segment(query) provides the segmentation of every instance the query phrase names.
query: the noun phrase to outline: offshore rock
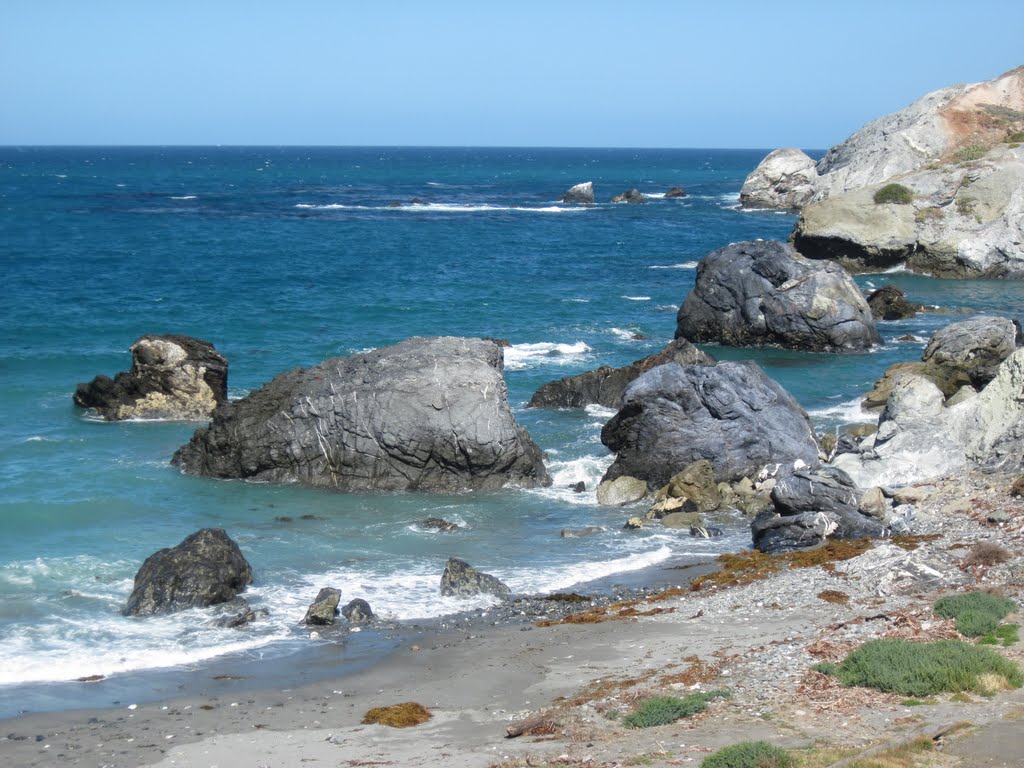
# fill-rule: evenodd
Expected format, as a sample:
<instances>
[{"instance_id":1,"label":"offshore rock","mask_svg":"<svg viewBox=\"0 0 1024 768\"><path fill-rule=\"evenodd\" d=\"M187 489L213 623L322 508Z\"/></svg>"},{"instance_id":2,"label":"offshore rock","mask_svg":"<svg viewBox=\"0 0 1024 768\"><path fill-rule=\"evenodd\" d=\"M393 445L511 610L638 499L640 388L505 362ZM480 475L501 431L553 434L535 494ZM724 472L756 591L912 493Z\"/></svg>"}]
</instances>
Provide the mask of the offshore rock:
<instances>
[{"instance_id":1,"label":"offshore rock","mask_svg":"<svg viewBox=\"0 0 1024 768\"><path fill-rule=\"evenodd\" d=\"M647 202L646 198L637 188L633 188L613 197L610 202L615 203L640 204Z\"/></svg>"},{"instance_id":2,"label":"offshore rock","mask_svg":"<svg viewBox=\"0 0 1024 768\"><path fill-rule=\"evenodd\" d=\"M527 487L550 485L539 448L515 420L508 404L501 349L484 340L446 337L416 337L393 346L346 358L334 358L314 367L286 372L241 400L221 406L208 428L200 429L172 460L188 474L278 482L296 482L346 491L407 490L442 492L493 489L511 484Z\"/></svg>"},{"instance_id":3,"label":"offshore rock","mask_svg":"<svg viewBox=\"0 0 1024 768\"><path fill-rule=\"evenodd\" d=\"M107 421L140 419L207 420L218 405L227 401L227 362L209 342L182 335L145 335L134 342L130 348L133 360L131 370L117 374L114 379L101 375L87 383L79 384L73 397L77 406L93 409Z\"/></svg>"},{"instance_id":4,"label":"offshore rock","mask_svg":"<svg viewBox=\"0 0 1024 768\"><path fill-rule=\"evenodd\" d=\"M190 535L175 547L162 549L147 558L136 575L133 590L122 613L127 616L141 616L170 613L195 607L205 607L230 601L252 582L252 569L236 544L223 529L204 528Z\"/></svg>"},{"instance_id":5,"label":"offshore rock","mask_svg":"<svg viewBox=\"0 0 1024 768\"><path fill-rule=\"evenodd\" d=\"M509 587L495 577L478 571L463 560L455 558L450 558L447 563L441 578L440 592L442 596L461 596L466 597L481 594L488 594L500 597L508 597L511 593Z\"/></svg>"},{"instance_id":6,"label":"offshore rock","mask_svg":"<svg viewBox=\"0 0 1024 768\"><path fill-rule=\"evenodd\" d=\"M593 183L589 181L581 183L575 185L565 192L561 198L561 202L565 203L582 204L593 204L595 200L593 189Z\"/></svg>"},{"instance_id":7,"label":"offshore rock","mask_svg":"<svg viewBox=\"0 0 1024 768\"><path fill-rule=\"evenodd\" d=\"M659 352L620 368L602 367L592 371L545 384L536 391L529 402L527 407L548 407L579 408L591 404L597 404L611 408L621 407L623 392L627 385L647 370L665 363L711 365L715 363L715 359L684 339L676 339Z\"/></svg>"},{"instance_id":8,"label":"offshore rock","mask_svg":"<svg viewBox=\"0 0 1024 768\"><path fill-rule=\"evenodd\" d=\"M695 342L715 342L736 346L770 345L809 351L829 352L863 350L880 341L871 312L861 292L847 273L838 265L812 262L799 256L788 245L775 241L758 240L731 244L706 255L698 265L695 285L679 310L676 336Z\"/></svg>"},{"instance_id":9,"label":"offshore rock","mask_svg":"<svg viewBox=\"0 0 1024 768\"><path fill-rule=\"evenodd\" d=\"M892 321L911 317L924 309L923 305L908 301L903 291L898 287L891 285L885 285L871 293L867 298L867 302L875 319L880 320Z\"/></svg>"},{"instance_id":10,"label":"offshore rock","mask_svg":"<svg viewBox=\"0 0 1024 768\"><path fill-rule=\"evenodd\" d=\"M341 610L342 615L352 624L364 624L372 621L375 617L370 605L366 600L359 598L355 598L345 605Z\"/></svg>"},{"instance_id":11,"label":"offshore rock","mask_svg":"<svg viewBox=\"0 0 1024 768\"><path fill-rule=\"evenodd\" d=\"M634 477L624 475L611 480L604 480L599 484L596 494L598 504L602 506L619 506L635 502L644 498L647 493L647 483Z\"/></svg>"},{"instance_id":12,"label":"offshore rock","mask_svg":"<svg viewBox=\"0 0 1024 768\"><path fill-rule=\"evenodd\" d=\"M309 606L303 620L303 624L325 626L334 624L341 596L341 590L331 587L325 587L320 590L314 600Z\"/></svg>"},{"instance_id":13,"label":"offshore rock","mask_svg":"<svg viewBox=\"0 0 1024 768\"><path fill-rule=\"evenodd\" d=\"M799 149L785 148L775 150L765 157L745 181L740 192L740 203L744 208L796 210L802 207L813 197L818 176L815 161Z\"/></svg>"},{"instance_id":14,"label":"offshore rock","mask_svg":"<svg viewBox=\"0 0 1024 768\"><path fill-rule=\"evenodd\" d=\"M716 482L731 482L758 475L768 464L818 466L818 451L808 416L794 398L752 362L721 362L714 366L664 364L644 373L625 390L621 410L602 428L601 441L618 455L603 477L609 481L626 474L643 479L653 491L667 484L678 471L703 458L712 462Z\"/></svg>"},{"instance_id":15,"label":"offshore rock","mask_svg":"<svg viewBox=\"0 0 1024 768\"><path fill-rule=\"evenodd\" d=\"M685 189L679 186L674 186L667 190L664 195L664 198L670 199L675 198L682 198L687 196Z\"/></svg>"}]
</instances>

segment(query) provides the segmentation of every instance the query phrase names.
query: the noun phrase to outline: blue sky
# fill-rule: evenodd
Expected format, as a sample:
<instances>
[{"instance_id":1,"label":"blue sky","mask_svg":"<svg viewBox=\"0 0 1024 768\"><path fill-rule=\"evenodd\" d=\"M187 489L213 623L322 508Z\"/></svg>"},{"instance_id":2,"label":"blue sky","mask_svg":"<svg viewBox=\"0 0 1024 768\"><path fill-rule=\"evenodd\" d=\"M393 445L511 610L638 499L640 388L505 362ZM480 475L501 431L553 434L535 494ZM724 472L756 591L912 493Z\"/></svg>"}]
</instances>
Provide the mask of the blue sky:
<instances>
[{"instance_id":1,"label":"blue sky","mask_svg":"<svg viewBox=\"0 0 1024 768\"><path fill-rule=\"evenodd\" d=\"M1024 4L978 0L968 3L864 0L858 3L658 0L566 2L403 2L179 0L0 0L0 144L252 144L717 147L831 146L867 122L944 85L988 79L1024 63Z\"/></svg>"}]
</instances>

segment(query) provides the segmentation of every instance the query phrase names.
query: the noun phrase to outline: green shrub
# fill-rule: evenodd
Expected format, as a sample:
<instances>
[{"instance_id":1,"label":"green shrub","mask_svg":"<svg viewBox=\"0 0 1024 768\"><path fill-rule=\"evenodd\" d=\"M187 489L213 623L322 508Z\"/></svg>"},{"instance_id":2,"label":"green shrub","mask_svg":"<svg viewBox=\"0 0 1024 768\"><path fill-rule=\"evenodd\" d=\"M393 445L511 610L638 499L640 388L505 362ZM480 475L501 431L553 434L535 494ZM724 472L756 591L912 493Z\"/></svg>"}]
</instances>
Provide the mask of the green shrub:
<instances>
[{"instance_id":1,"label":"green shrub","mask_svg":"<svg viewBox=\"0 0 1024 768\"><path fill-rule=\"evenodd\" d=\"M934 614L942 617L955 619L958 632L967 637L978 637L994 632L1002 620L1016 608L1016 604L1009 599L982 592L968 592L960 594L947 596L938 600L933 607Z\"/></svg>"},{"instance_id":2,"label":"green shrub","mask_svg":"<svg viewBox=\"0 0 1024 768\"><path fill-rule=\"evenodd\" d=\"M681 698L669 696L654 697L641 703L639 707L623 719L623 724L629 728L644 728L668 724L685 717L690 717L704 711L709 701L718 698L727 698L731 695L724 691L717 690L705 693L694 693Z\"/></svg>"},{"instance_id":3,"label":"green shrub","mask_svg":"<svg viewBox=\"0 0 1024 768\"><path fill-rule=\"evenodd\" d=\"M982 678L1004 678L1008 686L1017 688L1024 684L1024 674L1018 666L993 650L957 640L946 640L924 643L884 639L869 641L849 654L836 670L835 675L845 686L863 686L914 697L925 697L943 692L980 691L991 688L991 680Z\"/></svg>"},{"instance_id":4,"label":"green shrub","mask_svg":"<svg viewBox=\"0 0 1024 768\"><path fill-rule=\"evenodd\" d=\"M1005 647L1009 647L1019 642L1019 625L1015 624L1005 624L999 626L994 630L983 637L979 642L983 644L994 645L1001 645Z\"/></svg>"},{"instance_id":5,"label":"green shrub","mask_svg":"<svg viewBox=\"0 0 1024 768\"><path fill-rule=\"evenodd\" d=\"M987 148L978 144L965 147L957 151L954 156L958 162L971 162L982 158L987 152Z\"/></svg>"},{"instance_id":6,"label":"green shrub","mask_svg":"<svg viewBox=\"0 0 1024 768\"><path fill-rule=\"evenodd\" d=\"M1024 143L1024 130L1019 132L1009 134L1004 141L1007 143Z\"/></svg>"},{"instance_id":7,"label":"green shrub","mask_svg":"<svg viewBox=\"0 0 1024 768\"><path fill-rule=\"evenodd\" d=\"M891 183L882 187L874 193L873 199L876 204L884 204L888 203L901 204L908 204L912 202L913 198L913 193L909 188L897 183Z\"/></svg>"},{"instance_id":8,"label":"green shrub","mask_svg":"<svg viewBox=\"0 0 1024 768\"><path fill-rule=\"evenodd\" d=\"M794 759L781 749L763 741L743 742L723 748L706 758L701 764L701 768L789 768L795 765Z\"/></svg>"}]
</instances>

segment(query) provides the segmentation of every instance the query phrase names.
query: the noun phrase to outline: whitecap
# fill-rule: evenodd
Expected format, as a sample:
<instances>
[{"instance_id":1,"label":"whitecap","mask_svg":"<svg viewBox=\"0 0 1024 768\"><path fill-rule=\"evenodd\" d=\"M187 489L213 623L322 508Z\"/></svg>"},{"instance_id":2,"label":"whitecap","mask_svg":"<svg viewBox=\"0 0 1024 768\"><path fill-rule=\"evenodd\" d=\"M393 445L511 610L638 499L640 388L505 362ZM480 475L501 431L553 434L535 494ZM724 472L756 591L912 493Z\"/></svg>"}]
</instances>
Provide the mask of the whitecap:
<instances>
[{"instance_id":1,"label":"whitecap","mask_svg":"<svg viewBox=\"0 0 1024 768\"><path fill-rule=\"evenodd\" d=\"M585 406L584 410L586 414L592 417L605 420L609 419L617 414L617 409L611 408L597 404L592 403Z\"/></svg>"},{"instance_id":2,"label":"whitecap","mask_svg":"<svg viewBox=\"0 0 1024 768\"><path fill-rule=\"evenodd\" d=\"M619 339L626 341L633 341L637 340L637 332L632 330L623 329L611 327L608 332Z\"/></svg>"},{"instance_id":3,"label":"whitecap","mask_svg":"<svg viewBox=\"0 0 1024 768\"><path fill-rule=\"evenodd\" d=\"M171 199L174 200L193 200L198 197L195 195L185 195L183 196L172 196Z\"/></svg>"},{"instance_id":4,"label":"whitecap","mask_svg":"<svg viewBox=\"0 0 1024 768\"><path fill-rule=\"evenodd\" d=\"M651 265L646 268L650 269L696 269L699 263L698 261L689 261L670 265Z\"/></svg>"},{"instance_id":5,"label":"whitecap","mask_svg":"<svg viewBox=\"0 0 1024 768\"><path fill-rule=\"evenodd\" d=\"M569 303L590 303L591 299L577 298L563 298L561 301Z\"/></svg>"},{"instance_id":6,"label":"whitecap","mask_svg":"<svg viewBox=\"0 0 1024 768\"><path fill-rule=\"evenodd\" d=\"M808 414L815 419L834 421L840 423L860 423L877 421L878 416L863 408L862 398L858 398L810 410Z\"/></svg>"},{"instance_id":7,"label":"whitecap","mask_svg":"<svg viewBox=\"0 0 1024 768\"><path fill-rule=\"evenodd\" d=\"M504 357L505 367L510 370L518 370L537 364L560 364L573 362L583 355L591 351L590 347L581 341L571 344L566 344L551 342L517 344L504 348Z\"/></svg>"},{"instance_id":8,"label":"whitecap","mask_svg":"<svg viewBox=\"0 0 1024 768\"><path fill-rule=\"evenodd\" d=\"M652 297L646 296L634 296L624 295L620 298L631 301L650 301Z\"/></svg>"}]
</instances>

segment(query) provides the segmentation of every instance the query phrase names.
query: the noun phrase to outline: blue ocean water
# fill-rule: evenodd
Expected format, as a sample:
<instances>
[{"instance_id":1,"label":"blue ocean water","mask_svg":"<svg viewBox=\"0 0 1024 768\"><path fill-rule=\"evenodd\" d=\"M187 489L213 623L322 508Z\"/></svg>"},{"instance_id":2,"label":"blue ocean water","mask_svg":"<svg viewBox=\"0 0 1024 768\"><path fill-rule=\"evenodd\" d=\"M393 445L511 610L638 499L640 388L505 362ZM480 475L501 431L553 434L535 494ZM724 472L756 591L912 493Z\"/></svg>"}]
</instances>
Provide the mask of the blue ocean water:
<instances>
[{"instance_id":1,"label":"blue ocean water","mask_svg":"<svg viewBox=\"0 0 1024 768\"><path fill-rule=\"evenodd\" d=\"M661 349L673 337L676 310L693 284L695 262L714 247L755 237L786 239L796 219L792 215L738 210L738 188L765 152L758 150L323 148L0 148L0 256L3 262L0 328L0 713L14 711L34 687L99 674L108 678L199 665L215 658L290 654L313 642L296 625L319 586L334 585L393 620L418 621L476 605L437 596L439 575L448 556L459 556L524 592L560 590L646 568L695 561L749 543L743 521L726 521L727 537L709 542L662 531L623 532L624 510L597 508L592 489L611 460L598 437L609 411L526 410L523 405L542 382L605 365L621 365ZM167 462L196 426L179 422L103 424L72 406L75 384L129 367L128 346L143 333L185 333L209 340L230 360L230 395L239 397L284 370L430 333L509 338L505 375L516 415L548 455L552 489L441 497L407 494L344 495L298 488L184 477ZM225 526L255 567L250 603L270 608L270 617L243 631L215 628L206 610L140 620L119 616L143 558L204 526ZM823 428L863 418L856 401L891 362L917 358L929 334L957 317L929 314L880 327L886 344L871 353L839 356L767 350L710 349L719 359L755 359L795 395ZM863 287L897 283L912 299L962 312L993 312L1018 319L1024 284L993 281L948 282L902 273L859 276ZM647 205L564 206L556 201L565 188L592 179L600 202L633 186L651 197ZM414 523L436 515L463 526L452 536L422 532ZM560 538L561 528L606 525L608 532L591 538ZM688 189L682 200L660 196L674 184ZM580 479L592 490L576 495L567 488Z\"/></svg>"}]
</instances>

